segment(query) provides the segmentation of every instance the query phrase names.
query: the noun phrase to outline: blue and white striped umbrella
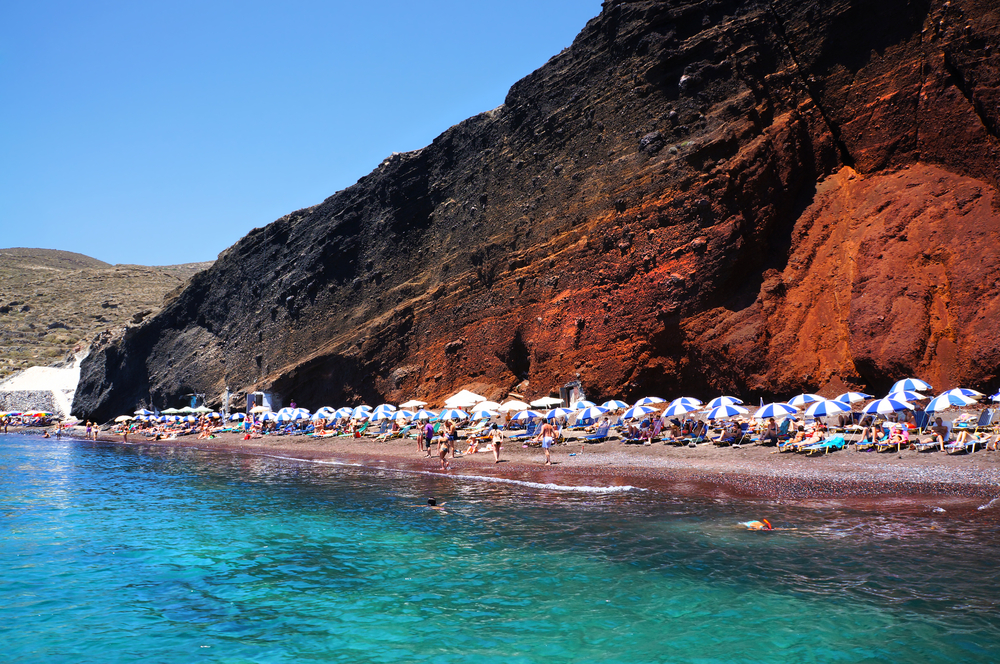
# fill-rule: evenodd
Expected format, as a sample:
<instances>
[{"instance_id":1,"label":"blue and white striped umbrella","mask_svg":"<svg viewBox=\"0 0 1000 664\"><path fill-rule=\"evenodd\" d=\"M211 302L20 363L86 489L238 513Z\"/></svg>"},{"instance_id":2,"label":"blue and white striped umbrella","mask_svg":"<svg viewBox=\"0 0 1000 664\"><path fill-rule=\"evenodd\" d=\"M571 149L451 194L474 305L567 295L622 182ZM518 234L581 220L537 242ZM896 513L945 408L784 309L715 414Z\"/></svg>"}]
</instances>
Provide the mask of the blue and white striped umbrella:
<instances>
[{"instance_id":1,"label":"blue and white striped umbrella","mask_svg":"<svg viewBox=\"0 0 1000 664\"><path fill-rule=\"evenodd\" d=\"M831 415L852 411L850 405L844 402L835 400L824 400L811 404L806 410L804 414L808 418L825 417Z\"/></svg>"},{"instance_id":2,"label":"blue and white striped umbrella","mask_svg":"<svg viewBox=\"0 0 1000 664\"><path fill-rule=\"evenodd\" d=\"M593 407L596 405L595 403L587 400L579 400L579 401L572 403L570 407L575 410L581 410L586 408Z\"/></svg>"},{"instance_id":3,"label":"blue and white striped umbrella","mask_svg":"<svg viewBox=\"0 0 1000 664\"><path fill-rule=\"evenodd\" d=\"M890 393L907 390L914 391L928 391L932 389L931 385L922 380L915 378L908 378L896 382L890 390Z\"/></svg>"},{"instance_id":4,"label":"blue and white striped umbrella","mask_svg":"<svg viewBox=\"0 0 1000 664\"><path fill-rule=\"evenodd\" d=\"M599 406L591 406L575 411L576 421L591 419L595 419L604 415L609 410Z\"/></svg>"},{"instance_id":5,"label":"blue and white striped umbrella","mask_svg":"<svg viewBox=\"0 0 1000 664\"><path fill-rule=\"evenodd\" d=\"M434 419L438 417L437 413L431 410L421 409L415 413L415 418L419 420L427 420Z\"/></svg>"},{"instance_id":6,"label":"blue and white striped umbrella","mask_svg":"<svg viewBox=\"0 0 1000 664\"><path fill-rule=\"evenodd\" d=\"M966 388L954 388L946 391L944 394L956 394L962 396L971 398L975 400L985 397L984 394L975 390Z\"/></svg>"},{"instance_id":7,"label":"blue and white striped umbrella","mask_svg":"<svg viewBox=\"0 0 1000 664\"><path fill-rule=\"evenodd\" d=\"M351 414L351 417L357 419L366 419L370 418L372 410L369 406L362 405L354 408Z\"/></svg>"},{"instance_id":8,"label":"blue and white striped umbrella","mask_svg":"<svg viewBox=\"0 0 1000 664\"><path fill-rule=\"evenodd\" d=\"M904 410L913 410L913 405L905 401L901 401L887 398L883 398L867 405L862 411L864 414L887 414Z\"/></svg>"},{"instance_id":9,"label":"blue and white striped umbrella","mask_svg":"<svg viewBox=\"0 0 1000 664\"><path fill-rule=\"evenodd\" d=\"M697 407L702 405L704 403L697 398L684 396L685 397L679 397L670 402L670 405L673 405L681 403L688 405Z\"/></svg>"},{"instance_id":10,"label":"blue and white striped umbrella","mask_svg":"<svg viewBox=\"0 0 1000 664\"><path fill-rule=\"evenodd\" d=\"M412 412L407 410L396 410L388 415L387 418L392 421L407 421L413 419L416 414Z\"/></svg>"},{"instance_id":11,"label":"blue and white striped umbrella","mask_svg":"<svg viewBox=\"0 0 1000 664\"><path fill-rule=\"evenodd\" d=\"M329 419L330 415L326 413L320 412L318 412L312 415L309 419L314 422L323 421Z\"/></svg>"},{"instance_id":12,"label":"blue and white striped umbrella","mask_svg":"<svg viewBox=\"0 0 1000 664\"><path fill-rule=\"evenodd\" d=\"M651 413L658 412L659 409L648 405L637 405L626 411L622 416L625 419L637 419Z\"/></svg>"},{"instance_id":13,"label":"blue and white striped umbrella","mask_svg":"<svg viewBox=\"0 0 1000 664\"><path fill-rule=\"evenodd\" d=\"M807 394L800 394L794 397L787 402L790 405L799 408L812 403L822 402L824 398L818 395L805 393Z\"/></svg>"},{"instance_id":14,"label":"blue and white striped umbrella","mask_svg":"<svg viewBox=\"0 0 1000 664\"><path fill-rule=\"evenodd\" d=\"M396 411L397 407L393 405L389 404L382 404L373 409L373 414L382 414L384 415Z\"/></svg>"},{"instance_id":15,"label":"blue and white striped umbrella","mask_svg":"<svg viewBox=\"0 0 1000 664\"><path fill-rule=\"evenodd\" d=\"M577 411L567 408L556 408L548 411L545 415L545 419L549 420L561 417L568 417Z\"/></svg>"},{"instance_id":16,"label":"blue and white striped umbrella","mask_svg":"<svg viewBox=\"0 0 1000 664\"><path fill-rule=\"evenodd\" d=\"M182 420L189 423L193 423L198 421L197 417L193 415L187 415L182 418Z\"/></svg>"},{"instance_id":17,"label":"blue and white striped umbrella","mask_svg":"<svg viewBox=\"0 0 1000 664\"><path fill-rule=\"evenodd\" d=\"M142 415L143 416L154 415L156 414L152 411L142 408L144 409L135 410L134 415L138 416Z\"/></svg>"},{"instance_id":18,"label":"blue and white striped umbrella","mask_svg":"<svg viewBox=\"0 0 1000 664\"><path fill-rule=\"evenodd\" d=\"M664 410L663 415L667 417L674 417L686 414L699 409L701 404L691 404L680 400L676 400L672 403Z\"/></svg>"},{"instance_id":19,"label":"blue and white striped umbrella","mask_svg":"<svg viewBox=\"0 0 1000 664\"><path fill-rule=\"evenodd\" d=\"M666 400L662 398L654 396L648 396L640 399L633 405L638 406L647 406L666 402Z\"/></svg>"},{"instance_id":20,"label":"blue and white striped umbrella","mask_svg":"<svg viewBox=\"0 0 1000 664\"><path fill-rule=\"evenodd\" d=\"M953 394L945 392L931 400L926 409L927 412L939 412L953 408L966 406L976 403L974 398L965 396L961 394Z\"/></svg>"},{"instance_id":21,"label":"blue and white striped umbrella","mask_svg":"<svg viewBox=\"0 0 1000 664\"><path fill-rule=\"evenodd\" d=\"M748 410L740 406L731 404L725 404L712 408L706 418L712 420L730 418L735 416L748 414Z\"/></svg>"},{"instance_id":22,"label":"blue and white striped umbrella","mask_svg":"<svg viewBox=\"0 0 1000 664\"><path fill-rule=\"evenodd\" d=\"M518 412L511 418L514 421L527 421L535 419L539 419L543 417L542 414L535 411L528 409L530 410L526 410Z\"/></svg>"},{"instance_id":23,"label":"blue and white striped umbrella","mask_svg":"<svg viewBox=\"0 0 1000 664\"><path fill-rule=\"evenodd\" d=\"M498 415L498 411L486 410L477 410L472 413L471 418L473 420L483 420L490 419Z\"/></svg>"},{"instance_id":24,"label":"blue and white striped umbrella","mask_svg":"<svg viewBox=\"0 0 1000 664\"><path fill-rule=\"evenodd\" d=\"M902 390L889 393L886 397L897 401L905 401L922 400L927 398L926 396L917 392L908 390Z\"/></svg>"},{"instance_id":25,"label":"blue and white striped umbrella","mask_svg":"<svg viewBox=\"0 0 1000 664\"><path fill-rule=\"evenodd\" d=\"M230 415L228 419L231 421L238 421L246 419L246 415L242 412L238 412Z\"/></svg>"},{"instance_id":26,"label":"blue and white striped umbrella","mask_svg":"<svg viewBox=\"0 0 1000 664\"><path fill-rule=\"evenodd\" d=\"M468 414L464 411L460 409L445 409L439 414L439 418L443 420L461 420L468 419Z\"/></svg>"},{"instance_id":27,"label":"blue and white striped umbrella","mask_svg":"<svg viewBox=\"0 0 1000 664\"><path fill-rule=\"evenodd\" d=\"M1000 391L998 391L998 392L990 397L992 401L996 402L1000 401Z\"/></svg>"},{"instance_id":28,"label":"blue and white striped umbrella","mask_svg":"<svg viewBox=\"0 0 1000 664\"><path fill-rule=\"evenodd\" d=\"M721 396L710 400L706 406L709 409L714 409L726 405L737 405L745 403L736 397L728 396Z\"/></svg>"},{"instance_id":29,"label":"blue and white striped umbrella","mask_svg":"<svg viewBox=\"0 0 1000 664\"><path fill-rule=\"evenodd\" d=\"M848 392L837 396L834 400L850 404L866 400L872 398L873 395L857 392Z\"/></svg>"},{"instance_id":30,"label":"blue and white striped umbrella","mask_svg":"<svg viewBox=\"0 0 1000 664\"><path fill-rule=\"evenodd\" d=\"M610 411L611 410L617 410L627 408L629 407L629 404L619 400L609 400L602 404L601 403L601 407L606 408Z\"/></svg>"},{"instance_id":31,"label":"blue and white striped umbrella","mask_svg":"<svg viewBox=\"0 0 1000 664\"><path fill-rule=\"evenodd\" d=\"M754 413L753 418L757 419L774 418L778 418L795 414L799 411L795 407L786 403L777 402L764 405Z\"/></svg>"},{"instance_id":32,"label":"blue and white striped umbrella","mask_svg":"<svg viewBox=\"0 0 1000 664\"><path fill-rule=\"evenodd\" d=\"M335 419L347 418L351 417L353 413L353 408L344 406L338 409L334 414Z\"/></svg>"}]
</instances>

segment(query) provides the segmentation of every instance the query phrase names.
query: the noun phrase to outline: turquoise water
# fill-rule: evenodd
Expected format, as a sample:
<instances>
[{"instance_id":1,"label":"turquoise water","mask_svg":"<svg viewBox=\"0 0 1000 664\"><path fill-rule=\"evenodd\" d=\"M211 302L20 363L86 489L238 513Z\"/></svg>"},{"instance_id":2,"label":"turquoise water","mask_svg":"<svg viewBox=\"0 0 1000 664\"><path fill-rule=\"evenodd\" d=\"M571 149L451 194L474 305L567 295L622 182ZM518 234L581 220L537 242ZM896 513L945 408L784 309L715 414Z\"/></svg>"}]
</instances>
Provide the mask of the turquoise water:
<instances>
[{"instance_id":1,"label":"turquoise water","mask_svg":"<svg viewBox=\"0 0 1000 664\"><path fill-rule=\"evenodd\" d=\"M874 515L850 510L675 499L652 492L587 492L180 449L115 446L0 435L0 564L5 571L0 596L0 662L214 661L227 662L791 662L984 662L1000 660L1000 531L994 506L958 520L944 513ZM735 523L762 515L797 530L758 534L740 530ZM447 503L446 514L421 506L430 494Z\"/></svg>"}]
</instances>

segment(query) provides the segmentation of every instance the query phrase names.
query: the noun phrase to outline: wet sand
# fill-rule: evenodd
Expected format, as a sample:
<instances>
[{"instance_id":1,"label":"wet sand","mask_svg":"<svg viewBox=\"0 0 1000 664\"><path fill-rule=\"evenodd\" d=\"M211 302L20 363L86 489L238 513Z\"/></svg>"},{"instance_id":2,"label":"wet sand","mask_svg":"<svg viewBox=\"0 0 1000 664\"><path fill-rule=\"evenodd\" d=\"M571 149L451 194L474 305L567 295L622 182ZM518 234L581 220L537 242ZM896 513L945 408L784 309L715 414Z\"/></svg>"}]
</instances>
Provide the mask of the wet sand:
<instances>
[{"instance_id":1,"label":"wet sand","mask_svg":"<svg viewBox=\"0 0 1000 664\"><path fill-rule=\"evenodd\" d=\"M369 438L317 438L309 436L271 436L245 441L240 434L225 433L199 441L194 435L156 442L132 435L129 444L172 446L276 456L456 475L492 477L542 483L596 486L631 486L676 496L792 502L820 506L845 506L882 511L944 509L953 513L1000 512L1000 501L990 502L1000 496L1000 452L984 451L961 455L907 450L897 453L858 452L851 448L816 457L775 452L774 448L758 446L733 448L702 444L694 448L657 443L648 446L627 444L617 440L594 444L571 441L552 447L553 466L545 466L543 452L536 446L524 447L521 442L504 442L500 464L495 463L491 450L481 448L478 453L449 459L451 471L442 471L436 454L429 458L417 451L415 439L379 441ZM102 441L121 442L121 435L101 434ZM458 450L463 451L468 444L460 441Z\"/></svg>"}]
</instances>

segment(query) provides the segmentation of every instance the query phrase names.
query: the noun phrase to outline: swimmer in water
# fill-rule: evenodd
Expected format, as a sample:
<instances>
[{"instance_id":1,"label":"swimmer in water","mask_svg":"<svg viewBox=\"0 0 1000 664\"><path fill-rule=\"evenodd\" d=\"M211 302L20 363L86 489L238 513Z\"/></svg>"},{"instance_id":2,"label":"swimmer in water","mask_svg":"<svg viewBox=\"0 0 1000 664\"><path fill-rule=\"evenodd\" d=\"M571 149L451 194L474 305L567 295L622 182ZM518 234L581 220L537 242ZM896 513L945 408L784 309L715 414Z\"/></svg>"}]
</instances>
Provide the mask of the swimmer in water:
<instances>
[{"instance_id":1,"label":"swimmer in water","mask_svg":"<svg viewBox=\"0 0 1000 664\"><path fill-rule=\"evenodd\" d=\"M753 530L758 531L763 530L768 531L775 530L767 519L762 519L741 523L749 530Z\"/></svg>"},{"instance_id":2,"label":"swimmer in water","mask_svg":"<svg viewBox=\"0 0 1000 664\"><path fill-rule=\"evenodd\" d=\"M446 513L443 506L448 503L443 503L440 505L437 504L435 498L432 497L427 500L427 505L432 509L441 511Z\"/></svg>"}]
</instances>

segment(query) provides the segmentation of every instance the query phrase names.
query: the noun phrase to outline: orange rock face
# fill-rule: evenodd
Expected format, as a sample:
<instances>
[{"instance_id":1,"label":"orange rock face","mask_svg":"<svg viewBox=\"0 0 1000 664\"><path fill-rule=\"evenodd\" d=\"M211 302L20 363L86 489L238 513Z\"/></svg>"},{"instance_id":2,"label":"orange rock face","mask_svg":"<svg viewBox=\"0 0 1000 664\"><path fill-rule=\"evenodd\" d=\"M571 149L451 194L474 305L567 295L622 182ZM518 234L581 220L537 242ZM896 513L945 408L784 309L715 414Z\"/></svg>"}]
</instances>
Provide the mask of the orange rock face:
<instances>
[{"instance_id":1,"label":"orange rock face","mask_svg":"<svg viewBox=\"0 0 1000 664\"><path fill-rule=\"evenodd\" d=\"M240 240L159 315L87 359L74 410L79 414L107 418L141 401L164 407L184 393L271 389L308 407L357 401L436 400L467 385L496 398L517 387L533 398L576 380L593 397L733 393L749 398L817 389L830 382L880 391L902 375L920 375L938 387L996 388L1000 346L996 336L1000 95L1000 12L990 3L965 0L946 2L869 1L681 2L610 1L569 48L511 89L504 106L457 125L420 151L390 157L370 175L312 208L290 214Z\"/></svg>"}]
</instances>

